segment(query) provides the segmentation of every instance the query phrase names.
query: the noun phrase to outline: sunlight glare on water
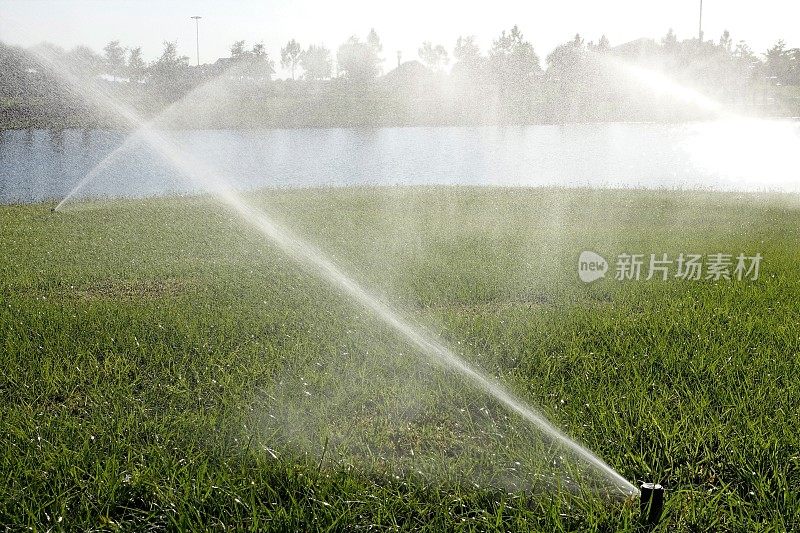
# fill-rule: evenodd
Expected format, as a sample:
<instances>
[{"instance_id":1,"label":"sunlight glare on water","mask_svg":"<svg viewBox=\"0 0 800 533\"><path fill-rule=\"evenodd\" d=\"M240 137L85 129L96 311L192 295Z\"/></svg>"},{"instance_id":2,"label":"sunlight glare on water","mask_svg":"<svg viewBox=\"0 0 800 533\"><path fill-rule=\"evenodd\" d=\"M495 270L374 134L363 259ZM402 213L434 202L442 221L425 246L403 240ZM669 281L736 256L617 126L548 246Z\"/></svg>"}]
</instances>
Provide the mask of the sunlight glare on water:
<instances>
[{"instance_id":1,"label":"sunlight glare on water","mask_svg":"<svg viewBox=\"0 0 800 533\"><path fill-rule=\"evenodd\" d=\"M696 166L706 172L717 174L740 189L796 192L800 190L800 123L784 120L766 120L739 117L721 119L716 121L691 124L690 134L683 146Z\"/></svg>"},{"instance_id":2,"label":"sunlight glare on water","mask_svg":"<svg viewBox=\"0 0 800 533\"><path fill-rule=\"evenodd\" d=\"M800 122L789 120L775 120L747 117L735 113L718 101L708 96L656 69L649 69L607 56L595 55L597 59L632 82L645 86L651 93L669 98L711 113L717 119L689 124L688 136L681 141L678 147L687 154L698 171L711 175L725 183L724 189L763 191L797 192L800 188Z\"/></svg>"}]
</instances>

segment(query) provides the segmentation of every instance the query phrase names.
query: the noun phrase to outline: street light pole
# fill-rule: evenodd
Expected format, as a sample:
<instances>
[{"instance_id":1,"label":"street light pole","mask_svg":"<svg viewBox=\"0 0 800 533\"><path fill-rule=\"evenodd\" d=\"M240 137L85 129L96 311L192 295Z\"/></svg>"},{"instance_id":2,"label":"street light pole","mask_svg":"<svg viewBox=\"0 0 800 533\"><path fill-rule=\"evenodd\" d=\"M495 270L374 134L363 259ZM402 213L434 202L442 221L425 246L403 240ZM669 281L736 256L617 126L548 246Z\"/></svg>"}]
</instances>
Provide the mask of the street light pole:
<instances>
[{"instance_id":1,"label":"street light pole","mask_svg":"<svg viewBox=\"0 0 800 533\"><path fill-rule=\"evenodd\" d=\"M191 18L195 20L196 24L196 49L197 61L197 65L198 67L200 63L199 56L199 20L203 17L199 16L193 16L189 18Z\"/></svg>"},{"instance_id":2,"label":"street light pole","mask_svg":"<svg viewBox=\"0 0 800 533\"><path fill-rule=\"evenodd\" d=\"M699 24L699 42L703 43L702 42L703 38L702 23L703 1L703 0L700 0Z\"/></svg>"}]
</instances>

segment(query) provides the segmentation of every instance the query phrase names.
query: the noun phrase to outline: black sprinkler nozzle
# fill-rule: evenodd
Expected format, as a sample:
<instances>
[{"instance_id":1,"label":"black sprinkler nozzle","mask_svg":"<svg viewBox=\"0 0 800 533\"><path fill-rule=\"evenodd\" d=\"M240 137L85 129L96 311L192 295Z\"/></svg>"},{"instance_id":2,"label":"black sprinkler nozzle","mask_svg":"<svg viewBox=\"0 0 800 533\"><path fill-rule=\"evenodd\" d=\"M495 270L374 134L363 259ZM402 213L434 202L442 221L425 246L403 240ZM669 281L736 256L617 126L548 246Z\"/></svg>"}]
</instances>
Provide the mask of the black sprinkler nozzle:
<instances>
[{"instance_id":1,"label":"black sprinkler nozzle","mask_svg":"<svg viewBox=\"0 0 800 533\"><path fill-rule=\"evenodd\" d=\"M664 489L660 484L652 483L643 483L640 488L640 515L641 519L645 524L654 525L660 521L663 509L664 499Z\"/></svg>"}]
</instances>

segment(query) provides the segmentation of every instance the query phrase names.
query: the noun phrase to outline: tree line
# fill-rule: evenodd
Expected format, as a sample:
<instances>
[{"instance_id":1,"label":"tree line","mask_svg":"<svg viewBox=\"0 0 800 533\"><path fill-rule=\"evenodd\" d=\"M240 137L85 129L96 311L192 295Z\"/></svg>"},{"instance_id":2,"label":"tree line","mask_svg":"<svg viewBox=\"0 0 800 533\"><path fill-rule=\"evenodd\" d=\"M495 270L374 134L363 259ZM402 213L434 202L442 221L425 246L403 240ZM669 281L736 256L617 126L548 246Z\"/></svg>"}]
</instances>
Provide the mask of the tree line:
<instances>
[{"instance_id":1,"label":"tree line","mask_svg":"<svg viewBox=\"0 0 800 533\"><path fill-rule=\"evenodd\" d=\"M755 54L744 41L735 42L727 30L717 41L695 39L679 40L671 29L659 40L642 39L613 47L605 36L587 42L580 34L560 45L542 59L516 25L496 37L487 51L481 50L474 36L460 36L451 49L428 40L420 44L416 58L403 62L398 51L397 67L384 74L384 49L374 28L363 39L354 35L333 51L320 44L303 45L293 38L281 48L278 61L292 76L285 80L275 79L275 61L261 42L250 46L243 40L232 43L229 57L194 67L187 56L179 54L176 42L164 42L161 55L151 62L145 61L140 47L125 47L118 41L109 42L100 53L81 45L69 51L44 43L28 50L0 43L0 108L3 112L1 127L16 127L106 125L110 121L63 84L58 71L65 70L89 83L99 84L149 117L212 82L218 87L212 107L198 101L195 123L183 123L189 127L402 125L437 124L547 123L607 120L679 120L701 117L708 110L696 109L658 92L616 65L632 65L661 74L733 108L773 114L797 114L800 79L800 49L787 47L782 39L762 54ZM49 58L43 67L41 57Z\"/></svg>"}]
</instances>

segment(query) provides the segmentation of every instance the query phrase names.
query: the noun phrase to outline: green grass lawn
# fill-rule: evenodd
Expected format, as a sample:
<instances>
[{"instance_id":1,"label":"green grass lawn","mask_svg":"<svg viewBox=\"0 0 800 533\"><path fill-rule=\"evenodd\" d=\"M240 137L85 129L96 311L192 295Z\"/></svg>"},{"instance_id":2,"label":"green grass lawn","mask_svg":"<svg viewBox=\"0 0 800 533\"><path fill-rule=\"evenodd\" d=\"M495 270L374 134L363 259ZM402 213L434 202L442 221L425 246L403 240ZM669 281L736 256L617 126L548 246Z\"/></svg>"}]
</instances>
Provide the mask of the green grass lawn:
<instances>
[{"instance_id":1,"label":"green grass lawn","mask_svg":"<svg viewBox=\"0 0 800 533\"><path fill-rule=\"evenodd\" d=\"M117 530L151 529L612 531L637 529L638 506L604 496L602 480L459 377L435 365L369 313L289 259L227 209L202 198L87 203L53 214L46 205L0 207L0 522L14 529ZM658 481L669 490L662 531L784 531L800 529L800 201L798 197L695 192L464 188L263 191L252 198L405 314L448 341L457 353L503 382L633 482ZM613 269L604 280L584 285L576 274L579 252L592 249L611 260L621 253L763 254L758 281L614 281Z\"/></svg>"}]
</instances>

